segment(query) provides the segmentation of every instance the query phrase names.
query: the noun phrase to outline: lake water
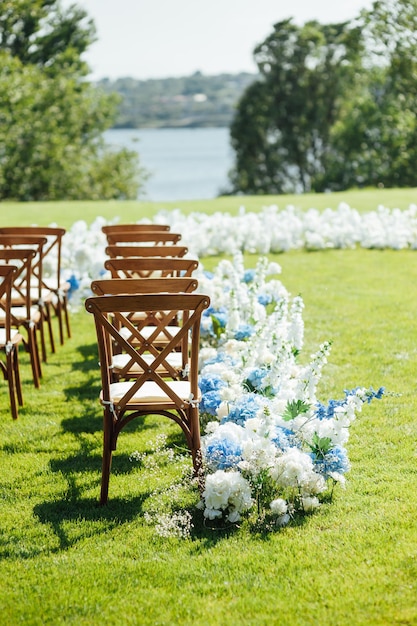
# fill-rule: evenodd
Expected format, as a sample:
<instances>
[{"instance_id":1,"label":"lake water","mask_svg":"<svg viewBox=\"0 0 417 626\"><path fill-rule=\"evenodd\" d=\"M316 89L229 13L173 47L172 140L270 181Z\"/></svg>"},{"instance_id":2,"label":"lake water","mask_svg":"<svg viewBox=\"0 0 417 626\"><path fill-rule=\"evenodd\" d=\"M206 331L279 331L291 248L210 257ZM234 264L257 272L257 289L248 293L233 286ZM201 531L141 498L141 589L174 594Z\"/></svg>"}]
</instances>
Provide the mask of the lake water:
<instances>
[{"instance_id":1,"label":"lake water","mask_svg":"<svg viewBox=\"0 0 417 626\"><path fill-rule=\"evenodd\" d=\"M228 173L233 163L233 154L230 144L228 128L203 128L201 129L118 129L110 130L105 133L106 143L135 150L139 153L141 164L151 175L146 184L145 193L141 198L156 201L174 201L198 199L212 199L228 186Z\"/></svg>"}]
</instances>

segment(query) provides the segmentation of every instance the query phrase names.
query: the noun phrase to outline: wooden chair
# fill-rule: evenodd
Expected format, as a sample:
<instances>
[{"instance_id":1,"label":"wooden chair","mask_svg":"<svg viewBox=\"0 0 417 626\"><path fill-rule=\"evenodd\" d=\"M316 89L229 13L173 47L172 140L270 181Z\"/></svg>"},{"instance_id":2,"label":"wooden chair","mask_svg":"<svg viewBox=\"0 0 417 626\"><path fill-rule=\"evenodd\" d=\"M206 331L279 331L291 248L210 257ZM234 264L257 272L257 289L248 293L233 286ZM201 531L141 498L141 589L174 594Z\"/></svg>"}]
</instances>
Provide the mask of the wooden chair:
<instances>
[{"instance_id":1,"label":"wooden chair","mask_svg":"<svg viewBox=\"0 0 417 626\"><path fill-rule=\"evenodd\" d=\"M188 248L185 246L176 246L178 245L170 246L166 245L162 246L154 246L156 245L145 246L111 245L106 247L105 250L106 255L110 258L120 258L137 257L141 258L148 257L183 258L188 252Z\"/></svg>"},{"instance_id":2,"label":"wooden chair","mask_svg":"<svg viewBox=\"0 0 417 626\"><path fill-rule=\"evenodd\" d=\"M47 241L46 237L37 236L33 234L23 234L21 232L14 234L0 234L0 248L12 249L27 248L31 248L36 252L31 264L30 300L33 306L38 307L40 314L39 330L41 343L42 358L46 363L47 357L45 334L44 328L46 323L48 328L51 347L54 348L53 334L50 313L46 306L44 297L45 293L43 289L43 273L44 251ZM14 306L22 306L25 302L25 296L20 292L25 291L23 285L26 279L22 276L19 290L16 281L12 293L12 301Z\"/></svg>"},{"instance_id":3,"label":"wooden chair","mask_svg":"<svg viewBox=\"0 0 417 626\"><path fill-rule=\"evenodd\" d=\"M13 420L18 418L18 406L23 406L23 400L19 368L18 351L19 345L23 342L23 338L17 329L13 329L11 323L11 294L14 278L17 272L17 267L10 265L0 265L0 308L4 315L4 325L0 329L0 349L4 356L4 360L0 360L0 365L4 377L8 384L11 412Z\"/></svg>"},{"instance_id":4,"label":"wooden chair","mask_svg":"<svg viewBox=\"0 0 417 626\"><path fill-rule=\"evenodd\" d=\"M176 245L181 239L181 234L168 231L146 231L120 231L106 234L108 245L123 245L130 244L141 245L152 244L156 246L165 245Z\"/></svg>"},{"instance_id":5,"label":"wooden chair","mask_svg":"<svg viewBox=\"0 0 417 626\"><path fill-rule=\"evenodd\" d=\"M42 269L42 298L46 307L47 319L51 319L51 306L57 318L59 330L60 344L63 345L64 341L64 325L65 325L67 337L71 337L70 325L68 307L68 300L69 284L61 279L62 240L66 232L64 228L55 227L27 226L18 226L16 227L0 227L0 234L9 235L28 235L48 238L47 242L43 250ZM52 352L55 352L55 344L51 326L49 326L51 346ZM32 271L36 274L40 265L39 258L33 265Z\"/></svg>"},{"instance_id":6,"label":"wooden chair","mask_svg":"<svg viewBox=\"0 0 417 626\"><path fill-rule=\"evenodd\" d=\"M38 306L32 305L31 290L32 271L31 267L36 254L35 250L31 249L17 248L0 248L0 263L3 263L17 266L17 272L13 274L12 289L12 305L10 310L11 322L11 327L19 330L23 327L25 329L27 336L23 341L26 351L29 352L32 371L33 382L37 389L40 385L40 379L42 375L37 336L37 331L40 330L41 322L41 312ZM0 322L3 327L5 324L5 315L0 309Z\"/></svg>"},{"instance_id":7,"label":"wooden chair","mask_svg":"<svg viewBox=\"0 0 417 626\"><path fill-rule=\"evenodd\" d=\"M162 293L190 293L198 287L198 281L191 278L164 278L148 279L105 279L93 281L91 287L94 294L99 296L110 295ZM112 364L113 382L123 379L131 379L143 372L131 359L128 353L123 352L119 344L113 343L113 360ZM173 379L179 379L185 376L189 354L177 351L170 354L166 360L166 368L162 363L157 372ZM144 337L151 335L155 329L157 322L154 317L166 316L166 312L153 311L152 313L136 312L127 313L129 319ZM153 346L159 350L163 348L171 337L179 331L179 320L173 317L164 332L154 339ZM131 335L128 329L119 329L119 332L123 333L130 338L132 345L138 346L135 337ZM144 359L153 358L153 354L144 354Z\"/></svg>"},{"instance_id":8,"label":"wooden chair","mask_svg":"<svg viewBox=\"0 0 417 626\"><path fill-rule=\"evenodd\" d=\"M136 278L165 277L190 277L195 270L197 270L199 264L198 260L193 259L154 257L147 257L143 258L135 257L127 258L114 258L106 260L104 266L106 270L110 271L112 278Z\"/></svg>"},{"instance_id":9,"label":"wooden chair","mask_svg":"<svg viewBox=\"0 0 417 626\"><path fill-rule=\"evenodd\" d=\"M102 227L102 231L105 235L110 234L114 234L120 232L131 232L154 231L170 231L170 226L166 224L149 224L127 223L122 224L118 223L116 224L107 225Z\"/></svg>"},{"instance_id":10,"label":"wooden chair","mask_svg":"<svg viewBox=\"0 0 417 626\"><path fill-rule=\"evenodd\" d=\"M112 456L120 432L127 423L139 416L159 414L174 420L182 429L192 456L194 470L197 475L200 469L200 448L198 368L199 340L201 314L209 305L209 299L206 295L182 294L159 294L100 296L88 298L85 304L87 311L94 315L97 337L102 387L100 398L104 413L103 459L102 464L101 504L107 503ZM120 344L143 373L132 381L112 383L112 346L115 341ZM159 374L158 369L161 364L167 367L166 358L179 347L185 352L190 332L192 337L188 366L188 380L168 380ZM151 336L144 337L130 321L127 313L151 313L156 311L166 312L163 318L156 317L157 323ZM179 331L162 350L153 347L154 339L165 331L171 320L181 312L183 323ZM129 339L119 332L119 328L128 328L130 333ZM151 354L153 358L144 360L143 353ZM130 337L134 337L137 345L133 346Z\"/></svg>"}]
</instances>

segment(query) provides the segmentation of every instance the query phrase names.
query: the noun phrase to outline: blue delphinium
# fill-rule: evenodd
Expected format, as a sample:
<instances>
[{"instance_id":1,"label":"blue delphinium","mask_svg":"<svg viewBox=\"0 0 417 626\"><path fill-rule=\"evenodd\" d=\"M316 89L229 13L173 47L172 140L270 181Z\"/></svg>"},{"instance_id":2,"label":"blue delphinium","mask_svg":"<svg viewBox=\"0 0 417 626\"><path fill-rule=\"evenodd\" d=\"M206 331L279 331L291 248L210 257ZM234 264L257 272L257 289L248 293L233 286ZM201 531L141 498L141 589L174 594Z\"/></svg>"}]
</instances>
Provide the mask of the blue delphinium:
<instances>
[{"instance_id":1,"label":"blue delphinium","mask_svg":"<svg viewBox=\"0 0 417 626\"><path fill-rule=\"evenodd\" d=\"M252 393L247 393L240 397L232 406L229 412L229 414L222 419L221 423L232 422L244 427L246 420L255 417L261 407L261 401L258 394Z\"/></svg>"},{"instance_id":2,"label":"blue delphinium","mask_svg":"<svg viewBox=\"0 0 417 626\"><path fill-rule=\"evenodd\" d=\"M223 437L213 441L207 446L205 453L207 458L206 463L214 470L224 470L236 467L238 463L242 460L242 448L238 443L232 440Z\"/></svg>"},{"instance_id":3,"label":"blue delphinium","mask_svg":"<svg viewBox=\"0 0 417 626\"><path fill-rule=\"evenodd\" d=\"M346 400L345 399L341 400L336 400L330 399L327 406L320 402L316 403L316 416L319 420L330 419L334 418L334 413L336 408L345 404Z\"/></svg>"},{"instance_id":4,"label":"blue delphinium","mask_svg":"<svg viewBox=\"0 0 417 626\"><path fill-rule=\"evenodd\" d=\"M234 335L234 338L239 341L243 341L247 339L252 335L254 331L254 327L252 325L248 324L241 324L236 331Z\"/></svg>"},{"instance_id":5,"label":"blue delphinium","mask_svg":"<svg viewBox=\"0 0 417 626\"><path fill-rule=\"evenodd\" d=\"M311 456L317 472L321 474L327 479L332 473L343 474L350 470L350 463L347 454L346 449L340 445L336 445L323 455L322 456L312 453Z\"/></svg>"},{"instance_id":6,"label":"blue delphinium","mask_svg":"<svg viewBox=\"0 0 417 626\"><path fill-rule=\"evenodd\" d=\"M375 398L377 399L381 399L385 391L385 387L381 387L376 391L371 387L366 390L366 400L368 404ZM356 391L361 388L359 387L354 388L356 389L349 390L345 390L346 398L350 395L355 395Z\"/></svg>"}]
</instances>

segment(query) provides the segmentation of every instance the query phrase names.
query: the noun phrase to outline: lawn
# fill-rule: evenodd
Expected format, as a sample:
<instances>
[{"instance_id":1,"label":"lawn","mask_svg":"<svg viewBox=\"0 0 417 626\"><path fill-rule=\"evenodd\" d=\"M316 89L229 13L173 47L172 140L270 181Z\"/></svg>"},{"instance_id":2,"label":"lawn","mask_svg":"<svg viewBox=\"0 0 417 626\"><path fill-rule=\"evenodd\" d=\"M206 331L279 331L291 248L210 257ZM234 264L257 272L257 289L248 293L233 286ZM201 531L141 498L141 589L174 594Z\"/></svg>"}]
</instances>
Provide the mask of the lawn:
<instances>
[{"instance_id":1,"label":"lawn","mask_svg":"<svg viewBox=\"0 0 417 626\"><path fill-rule=\"evenodd\" d=\"M282 281L293 295L300 293L304 299L305 347L301 358L307 359L323 340L332 340L332 353L319 388L323 401L344 396L342 391L360 385L387 388L387 396L364 407L351 429L348 449L352 467L345 490L337 489L333 500L300 523L266 535L251 531L246 525L217 532L204 526L197 511L192 539L161 538L146 521L145 513L154 510L158 490L172 483L180 466L184 444L179 427L164 418L151 416L133 422L121 435L114 455L108 506L99 508L101 448L101 411L97 400L100 385L93 321L83 309L71 314L73 336L48 357L40 390L32 388L27 354L21 354L25 404L16 422L11 421L5 384L0 385L0 418L2 426L0 496L1 569L0 624L155 625L189 624L230 625L367 625L417 624L416 582L417 578L417 449L415 418L417 410L415 365L417 360L416 295L412 286L417 280L416 251L359 250L295 251L275 256L282 269ZM151 217L162 205L79 203L12 205L3 203L1 223L56 223L68 227L77 219L92 221L97 214L138 220L145 210ZM412 190L395 193L381 191L344 194L342 200L361 210L373 210L378 203L405 209L417 194ZM186 210L231 210L240 204L254 210L271 203L283 204L280 198L223 198L210 202L175 204ZM177 457L175 464L154 450L162 433ZM316 207L338 206L327 201L333 196L314 196ZM137 464L128 459L137 450L148 460ZM178 495L191 507L196 497L192 492ZM213 267L219 259L204 259L205 267ZM255 266L256 257L246 256L247 267Z\"/></svg>"}]
</instances>

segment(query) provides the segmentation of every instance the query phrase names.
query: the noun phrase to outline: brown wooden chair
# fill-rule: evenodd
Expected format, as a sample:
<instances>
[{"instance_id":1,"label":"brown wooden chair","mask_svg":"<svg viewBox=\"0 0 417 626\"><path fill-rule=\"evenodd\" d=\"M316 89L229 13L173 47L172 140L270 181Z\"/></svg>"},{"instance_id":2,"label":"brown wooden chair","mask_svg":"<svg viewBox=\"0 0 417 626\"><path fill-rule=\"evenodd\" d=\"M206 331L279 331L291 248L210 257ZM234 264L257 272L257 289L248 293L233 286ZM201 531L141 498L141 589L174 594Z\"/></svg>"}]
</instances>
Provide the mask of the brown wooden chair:
<instances>
[{"instance_id":1,"label":"brown wooden chair","mask_svg":"<svg viewBox=\"0 0 417 626\"><path fill-rule=\"evenodd\" d=\"M42 267L39 259L34 262L32 270L36 275L40 267L42 271L42 298L45 304L46 308L47 319L50 320L52 307L58 321L60 344L64 344L64 327L65 325L67 337L71 336L70 324L68 306L68 300L69 284L61 279L62 240L66 232L65 228L55 227L31 226L17 226L15 227L0 227L0 234L9 235L26 235L42 237L46 237L47 242L43 249ZM51 326L49 326L51 346L52 352L55 352L55 344Z\"/></svg>"},{"instance_id":2,"label":"brown wooden chair","mask_svg":"<svg viewBox=\"0 0 417 626\"><path fill-rule=\"evenodd\" d=\"M148 279L105 279L93 281L91 287L94 294L99 296L110 295L162 293L192 293L198 286L198 281L191 278L164 278ZM121 346L116 343L113 347L113 382L123 379L130 379L142 372L132 360L128 354L122 352ZM186 374L188 355L177 351L169 355L166 360L167 368L162 365L158 368L158 372L174 379L184 378ZM142 336L150 336L153 332L157 323L155 317L165 316L166 312L153 311L152 313L134 312L127 314L129 319L140 331ZM171 337L179 331L179 320L174 317L163 333L154 339L153 345L159 350L163 348ZM130 337L130 331L125 328L118 331ZM131 337L132 346L137 344L135 338ZM146 354L143 359L152 358L152 354Z\"/></svg>"},{"instance_id":3,"label":"brown wooden chair","mask_svg":"<svg viewBox=\"0 0 417 626\"><path fill-rule=\"evenodd\" d=\"M199 264L198 260L181 258L149 257L142 258L136 257L131 257L127 258L114 258L106 260L104 266L106 270L110 271L112 278L136 278L165 277L190 277L195 270L197 270Z\"/></svg>"},{"instance_id":4,"label":"brown wooden chair","mask_svg":"<svg viewBox=\"0 0 417 626\"><path fill-rule=\"evenodd\" d=\"M85 304L87 311L94 315L97 337L102 387L100 398L104 413L103 459L102 465L101 504L107 503L112 456L120 432L127 423L139 416L159 414L174 420L182 429L192 456L195 473L198 475L200 468L200 448L198 368L200 322L202 313L209 305L209 298L204 295L182 294L159 294L100 296L88 298ZM188 380L167 380L157 370L163 364L165 368L168 355L180 348L185 352L190 332L192 336L188 366ZM132 381L112 382L113 361L112 344L118 343L143 372ZM144 337L129 319L129 313L151 313L156 311L166 312L163 318L155 317L157 323L151 336ZM183 322L181 328L162 350L153 346L153 342L180 312ZM130 335L126 338L119 328L128 328ZM152 359L144 359L143 353L152 354ZM136 346L132 344L131 338L135 339Z\"/></svg>"},{"instance_id":5,"label":"brown wooden chair","mask_svg":"<svg viewBox=\"0 0 417 626\"><path fill-rule=\"evenodd\" d=\"M120 258L137 257L141 258L148 257L183 258L188 252L188 248L185 246L179 246L175 245L171 246L166 245L162 246L154 246L156 245L145 246L111 245L106 247L105 250L106 255L110 258Z\"/></svg>"},{"instance_id":6,"label":"brown wooden chair","mask_svg":"<svg viewBox=\"0 0 417 626\"><path fill-rule=\"evenodd\" d=\"M0 349L5 358L0 361L0 366L4 377L8 384L11 411L12 419L18 419L18 406L23 406L23 400L19 367L18 351L19 345L23 342L23 338L17 329L13 329L11 323L11 295L14 278L17 272L17 267L10 265L0 265L0 309L4 315L3 320L3 325L0 329Z\"/></svg>"},{"instance_id":7,"label":"brown wooden chair","mask_svg":"<svg viewBox=\"0 0 417 626\"><path fill-rule=\"evenodd\" d=\"M42 324L41 312L38 305L33 306L31 295L31 288L32 272L31 267L36 254L35 249L13 248L0 248L0 263L14 265L18 268L13 276L12 293L12 305L10 309L11 327L19 330L24 327L27 337L23 341L26 350L30 356L33 380L35 387L39 388L42 374L37 337L37 331L39 331ZM3 327L5 323L5 313L0 310L0 323Z\"/></svg>"},{"instance_id":8,"label":"brown wooden chair","mask_svg":"<svg viewBox=\"0 0 417 626\"><path fill-rule=\"evenodd\" d=\"M142 245L153 245L157 246L166 245L176 245L181 239L181 234L168 231L146 231L130 231L108 232L106 235L108 245L125 245L129 244Z\"/></svg>"},{"instance_id":9,"label":"brown wooden chair","mask_svg":"<svg viewBox=\"0 0 417 626\"><path fill-rule=\"evenodd\" d=\"M166 224L155 224L121 223L123 224L118 223L116 224L107 225L102 227L102 231L105 235L109 234L113 234L121 232L131 232L154 231L170 231L170 226Z\"/></svg>"}]
</instances>

